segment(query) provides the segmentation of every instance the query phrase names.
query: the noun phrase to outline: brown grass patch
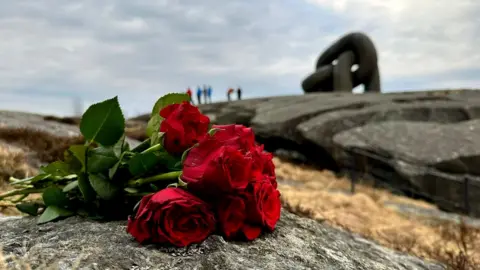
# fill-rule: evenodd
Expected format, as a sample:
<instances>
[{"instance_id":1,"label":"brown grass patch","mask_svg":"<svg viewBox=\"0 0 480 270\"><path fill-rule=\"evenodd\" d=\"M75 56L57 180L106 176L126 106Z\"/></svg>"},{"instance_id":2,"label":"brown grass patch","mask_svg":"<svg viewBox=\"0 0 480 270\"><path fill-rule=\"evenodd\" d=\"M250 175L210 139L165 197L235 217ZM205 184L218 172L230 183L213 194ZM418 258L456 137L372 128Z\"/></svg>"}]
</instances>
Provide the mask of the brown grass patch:
<instances>
[{"instance_id":1,"label":"brown grass patch","mask_svg":"<svg viewBox=\"0 0 480 270\"><path fill-rule=\"evenodd\" d=\"M83 136L69 137L54 136L50 133L39 130L35 130L27 128L0 128L0 140L10 143L25 149L26 151L30 151L36 154L40 161L49 163L63 158L63 153L71 144L82 144L84 140Z\"/></svg>"},{"instance_id":2,"label":"brown grass patch","mask_svg":"<svg viewBox=\"0 0 480 270\"><path fill-rule=\"evenodd\" d=\"M394 195L384 190L376 189L370 186L361 184L356 185L356 194L350 194L350 181L345 178L337 178L333 173L326 171L320 171L304 166L293 165L275 158L276 171L283 202L287 210L312 218L363 236L393 249L428 259L438 260L455 270L473 270L480 265L480 234L477 229L469 227L462 223L458 224L440 221L432 222L428 219L406 214L401 214L386 206L385 202L398 202L426 208L436 208L436 206L422 201ZM291 182L282 182L282 178ZM465 242L469 244L461 244Z\"/></svg>"}]
</instances>

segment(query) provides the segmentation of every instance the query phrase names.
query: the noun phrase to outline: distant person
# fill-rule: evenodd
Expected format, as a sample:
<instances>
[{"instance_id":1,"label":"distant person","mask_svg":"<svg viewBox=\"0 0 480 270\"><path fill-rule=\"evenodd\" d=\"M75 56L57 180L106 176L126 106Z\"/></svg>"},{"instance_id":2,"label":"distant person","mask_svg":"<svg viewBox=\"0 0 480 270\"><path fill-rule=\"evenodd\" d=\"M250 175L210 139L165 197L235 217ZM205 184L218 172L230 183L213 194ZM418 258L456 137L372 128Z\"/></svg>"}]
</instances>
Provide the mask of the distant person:
<instances>
[{"instance_id":1,"label":"distant person","mask_svg":"<svg viewBox=\"0 0 480 270\"><path fill-rule=\"evenodd\" d=\"M198 103L200 106L201 102L202 90L200 86L197 87L197 91L196 95L197 94Z\"/></svg>"},{"instance_id":2,"label":"distant person","mask_svg":"<svg viewBox=\"0 0 480 270\"><path fill-rule=\"evenodd\" d=\"M194 104L192 96L192 92L190 88L191 87L188 87L186 92L187 94L190 98L190 102L193 104Z\"/></svg>"},{"instance_id":3,"label":"distant person","mask_svg":"<svg viewBox=\"0 0 480 270\"><path fill-rule=\"evenodd\" d=\"M205 84L203 87L203 93L205 104L209 103L208 102L208 92L207 87Z\"/></svg>"},{"instance_id":4,"label":"distant person","mask_svg":"<svg viewBox=\"0 0 480 270\"><path fill-rule=\"evenodd\" d=\"M234 91L234 89L233 88L229 88L227 91L227 97L228 101L231 101L231 95Z\"/></svg>"},{"instance_id":5,"label":"distant person","mask_svg":"<svg viewBox=\"0 0 480 270\"><path fill-rule=\"evenodd\" d=\"M209 84L209 86L207 90L207 94L209 102L212 103L212 88Z\"/></svg>"},{"instance_id":6,"label":"distant person","mask_svg":"<svg viewBox=\"0 0 480 270\"><path fill-rule=\"evenodd\" d=\"M237 96L238 100L241 100L242 91L240 87L238 87L237 92Z\"/></svg>"}]
</instances>

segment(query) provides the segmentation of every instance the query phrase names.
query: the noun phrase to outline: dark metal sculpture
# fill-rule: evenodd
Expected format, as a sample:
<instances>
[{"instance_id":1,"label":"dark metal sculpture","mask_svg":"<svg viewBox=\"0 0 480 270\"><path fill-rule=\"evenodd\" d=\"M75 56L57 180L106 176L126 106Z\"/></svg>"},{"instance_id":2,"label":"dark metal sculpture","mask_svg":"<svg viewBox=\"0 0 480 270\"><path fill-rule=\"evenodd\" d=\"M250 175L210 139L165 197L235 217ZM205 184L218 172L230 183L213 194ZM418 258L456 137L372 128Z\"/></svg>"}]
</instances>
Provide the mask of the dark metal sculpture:
<instances>
[{"instance_id":1,"label":"dark metal sculpture","mask_svg":"<svg viewBox=\"0 0 480 270\"><path fill-rule=\"evenodd\" d=\"M325 51L318 58L315 71L303 80L302 87L305 93L316 92L331 92L335 91L350 92L358 85L363 84L366 92L380 92L381 90L377 54L375 47L370 38L363 33L353 32L342 37L334 43ZM352 72L352 65L358 64L358 69Z\"/></svg>"}]
</instances>

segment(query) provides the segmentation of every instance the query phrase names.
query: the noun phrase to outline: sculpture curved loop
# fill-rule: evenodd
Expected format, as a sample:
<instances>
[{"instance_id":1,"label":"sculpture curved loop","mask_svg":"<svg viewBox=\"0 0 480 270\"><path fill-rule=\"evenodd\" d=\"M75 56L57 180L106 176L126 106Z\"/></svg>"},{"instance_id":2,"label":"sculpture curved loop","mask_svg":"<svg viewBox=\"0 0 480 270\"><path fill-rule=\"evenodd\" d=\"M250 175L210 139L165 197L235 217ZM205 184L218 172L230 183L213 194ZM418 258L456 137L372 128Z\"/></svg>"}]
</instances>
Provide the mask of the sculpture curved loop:
<instances>
[{"instance_id":1,"label":"sculpture curved loop","mask_svg":"<svg viewBox=\"0 0 480 270\"><path fill-rule=\"evenodd\" d=\"M365 92L379 92L381 91L377 52L372 40L365 34L360 32L352 32L343 36L327 48L319 57L316 64L316 70L302 81L302 87L305 93L318 92L346 91L350 92L358 85L363 84L365 88ZM358 64L358 69L352 72L351 69L354 64ZM336 59L336 64L333 63Z\"/></svg>"}]
</instances>

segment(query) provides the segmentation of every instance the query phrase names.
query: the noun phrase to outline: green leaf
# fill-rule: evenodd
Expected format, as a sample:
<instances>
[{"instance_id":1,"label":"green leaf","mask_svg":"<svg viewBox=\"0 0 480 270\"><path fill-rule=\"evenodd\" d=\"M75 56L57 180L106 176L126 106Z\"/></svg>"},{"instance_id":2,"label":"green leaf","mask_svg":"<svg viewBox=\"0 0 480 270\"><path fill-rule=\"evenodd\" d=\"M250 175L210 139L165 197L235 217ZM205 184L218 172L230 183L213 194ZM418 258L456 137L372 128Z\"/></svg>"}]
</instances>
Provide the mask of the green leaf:
<instances>
[{"instance_id":1,"label":"green leaf","mask_svg":"<svg viewBox=\"0 0 480 270\"><path fill-rule=\"evenodd\" d=\"M49 222L57 219L61 217L66 217L71 216L74 214L73 212L63 208L57 206L51 205L52 206L48 206L42 214L37 221L37 224L41 224Z\"/></svg>"},{"instance_id":2,"label":"green leaf","mask_svg":"<svg viewBox=\"0 0 480 270\"><path fill-rule=\"evenodd\" d=\"M148 137L152 137L153 134L157 132L159 132L160 126L163 119L159 114L155 114L153 115L152 115L147 124L146 130L146 134Z\"/></svg>"},{"instance_id":3,"label":"green leaf","mask_svg":"<svg viewBox=\"0 0 480 270\"><path fill-rule=\"evenodd\" d=\"M124 192L125 191L129 193L134 194L139 192L139 190L134 188L129 187L125 187L127 188L124 188Z\"/></svg>"},{"instance_id":4,"label":"green leaf","mask_svg":"<svg viewBox=\"0 0 480 270\"><path fill-rule=\"evenodd\" d=\"M64 207L65 206L69 203L69 201L66 195L60 188L52 186L45 189L42 195L42 198L45 204L45 205L49 206L53 205L54 206Z\"/></svg>"},{"instance_id":5,"label":"green leaf","mask_svg":"<svg viewBox=\"0 0 480 270\"><path fill-rule=\"evenodd\" d=\"M151 116L158 114L165 107L172 104L179 104L183 102L184 101L190 102L190 100L191 100L189 95L185 93L169 93L159 98L155 104L152 110Z\"/></svg>"},{"instance_id":6,"label":"green leaf","mask_svg":"<svg viewBox=\"0 0 480 270\"><path fill-rule=\"evenodd\" d=\"M122 136L113 147L113 152L115 156L119 159L123 151L128 151L129 146L128 143L125 143L125 135L122 135Z\"/></svg>"},{"instance_id":7,"label":"green leaf","mask_svg":"<svg viewBox=\"0 0 480 270\"><path fill-rule=\"evenodd\" d=\"M159 159L159 164L161 164L171 171L175 171L182 170L183 164L182 166L181 160L179 157L173 156L164 150L165 151L154 152L157 157L158 161Z\"/></svg>"},{"instance_id":8,"label":"green leaf","mask_svg":"<svg viewBox=\"0 0 480 270\"><path fill-rule=\"evenodd\" d=\"M77 174L81 173L84 168L84 164L75 157L70 150L67 149L64 153L64 161L69 167L69 171Z\"/></svg>"},{"instance_id":9,"label":"green leaf","mask_svg":"<svg viewBox=\"0 0 480 270\"><path fill-rule=\"evenodd\" d=\"M158 99L153 108L151 114L150 119L147 125L147 136L151 138L154 133L159 131L161 123L163 119L159 114L162 109L167 106L173 104L179 104L185 101L190 102L190 96L185 93L172 93L165 95Z\"/></svg>"},{"instance_id":10,"label":"green leaf","mask_svg":"<svg viewBox=\"0 0 480 270\"><path fill-rule=\"evenodd\" d=\"M220 130L219 128L213 128L208 131L209 136L213 136L216 132Z\"/></svg>"},{"instance_id":11,"label":"green leaf","mask_svg":"<svg viewBox=\"0 0 480 270\"><path fill-rule=\"evenodd\" d=\"M85 145L73 145L68 148L68 152L81 164L81 171L85 171L86 164L86 160L87 146ZM79 165L73 162L69 162L66 164L70 164L70 166L76 167ZM74 167L73 171L77 170Z\"/></svg>"},{"instance_id":12,"label":"green leaf","mask_svg":"<svg viewBox=\"0 0 480 270\"><path fill-rule=\"evenodd\" d=\"M101 175L91 174L89 176L90 183L93 188L95 191L100 197L101 198L105 200L109 200L113 198L118 194L119 190L119 188Z\"/></svg>"},{"instance_id":13,"label":"green leaf","mask_svg":"<svg viewBox=\"0 0 480 270\"><path fill-rule=\"evenodd\" d=\"M93 149L88 152L88 164L87 171L90 173L98 173L103 172L108 170L117 163L119 159L116 156L114 151L115 151L113 147L104 147L100 146L100 147Z\"/></svg>"},{"instance_id":14,"label":"green leaf","mask_svg":"<svg viewBox=\"0 0 480 270\"><path fill-rule=\"evenodd\" d=\"M148 138L142 142L130 151L130 152L135 153L139 153L147 149L151 146L151 142L150 138Z\"/></svg>"},{"instance_id":15,"label":"green leaf","mask_svg":"<svg viewBox=\"0 0 480 270\"><path fill-rule=\"evenodd\" d=\"M155 152L145 152L147 153L142 153L135 155L132 159L128 161L128 166L130 173L134 176L139 176L143 174L148 172L157 165L159 164L159 159Z\"/></svg>"},{"instance_id":16,"label":"green leaf","mask_svg":"<svg viewBox=\"0 0 480 270\"><path fill-rule=\"evenodd\" d=\"M152 134L151 139L151 146L158 144L162 144L163 146L163 140L164 132L156 132Z\"/></svg>"},{"instance_id":17,"label":"green leaf","mask_svg":"<svg viewBox=\"0 0 480 270\"><path fill-rule=\"evenodd\" d=\"M196 144L195 144L191 147L186 150L182 153L181 160L182 166L183 164L184 163L187 156L190 150L199 145L197 142Z\"/></svg>"},{"instance_id":18,"label":"green leaf","mask_svg":"<svg viewBox=\"0 0 480 270\"><path fill-rule=\"evenodd\" d=\"M89 180L86 176L85 174L81 174L80 176L79 174L78 185L83 196L86 202L87 201L92 201L96 198L96 194L94 189L92 187Z\"/></svg>"},{"instance_id":19,"label":"green leaf","mask_svg":"<svg viewBox=\"0 0 480 270\"><path fill-rule=\"evenodd\" d=\"M115 165L111 168L110 167L108 175L110 179L113 179L120 166L122 165L122 161L124 154L122 154L122 155Z\"/></svg>"},{"instance_id":20,"label":"green leaf","mask_svg":"<svg viewBox=\"0 0 480 270\"><path fill-rule=\"evenodd\" d=\"M57 176L62 177L71 174L69 170L70 168L68 164L68 163L61 161L55 161L45 166L41 166L40 169L42 171L53 176Z\"/></svg>"},{"instance_id":21,"label":"green leaf","mask_svg":"<svg viewBox=\"0 0 480 270\"><path fill-rule=\"evenodd\" d=\"M38 214L39 204L35 203L29 203L26 202L22 203L16 204L16 208L20 211L24 213L28 214L32 216L37 216Z\"/></svg>"},{"instance_id":22,"label":"green leaf","mask_svg":"<svg viewBox=\"0 0 480 270\"><path fill-rule=\"evenodd\" d=\"M91 105L84 113L80 125L80 130L83 136L88 140L94 141L104 146L109 146L113 145L121 138L124 133L125 125L125 120L118 101L118 97L116 95L114 98L105 100L105 101Z\"/></svg>"},{"instance_id":23,"label":"green leaf","mask_svg":"<svg viewBox=\"0 0 480 270\"><path fill-rule=\"evenodd\" d=\"M69 183L64 187L62 191L65 192L65 193L70 191L78 187L78 184L79 186L78 180L74 180L76 181L73 181Z\"/></svg>"}]
</instances>

